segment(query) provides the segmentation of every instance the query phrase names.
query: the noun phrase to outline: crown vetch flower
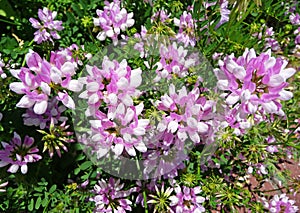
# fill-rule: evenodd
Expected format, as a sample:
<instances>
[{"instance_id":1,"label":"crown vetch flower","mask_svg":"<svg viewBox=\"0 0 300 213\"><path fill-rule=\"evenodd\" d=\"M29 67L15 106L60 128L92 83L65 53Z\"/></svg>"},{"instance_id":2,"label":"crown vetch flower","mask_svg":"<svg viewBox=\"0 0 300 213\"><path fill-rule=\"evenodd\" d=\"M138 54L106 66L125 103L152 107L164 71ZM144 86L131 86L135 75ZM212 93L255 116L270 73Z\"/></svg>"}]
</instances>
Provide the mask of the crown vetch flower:
<instances>
[{"instance_id":1,"label":"crown vetch flower","mask_svg":"<svg viewBox=\"0 0 300 213\"><path fill-rule=\"evenodd\" d=\"M14 82L10 84L10 89L19 94L25 94L17 104L17 107L26 108L33 108L34 113L40 115L46 113L47 108L50 95L53 90L57 95L57 100L60 100L68 108L74 109L75 105L73 100L64 89L67 89L74 92L78 92L82 89L82 85L79 80L74 80L70 78L76 73L77 63L73 59L67 60L67 57L60 52L62 51L55 52L51 52L50 62L47 61L39 56L39 54L30 50L26 57L26 62L28 67L23 67L19 70L11 70L12 74L22 82Z\"/></svg>"},{"instance_id":2,"label":"crown vetch flower","mask_svg":"<svg viewBox=\"0 0 300 213\"><path fill-rule=\"evenodd\" d=\"M154 80L154 81L158 81L162 79L163 78L171 79L173 74L181 78L187 76L189 68L195 67L199 62L198 63L199 59L198 56L194 54L190 54L187 49L186 49L182 46L178 46L174 41L173 43L167 46L162 44L159 51L161 60L154 65L157 66L157 71L156 69L157 76Z\"/></svg>"},{"instance_id":3,"label":"crown vetch flower","mask_svg":"<svg viewBox=\"0 0 300 213\"><path fill-rule=\"evenodd\" d=\"M177 40L183 43L185 43L184 44L186 48L188 45L194 46L196 45L196 41L195 30L197 26L195 23L195 21L192 17L191 13L184 11L182 15L181 14L180 19L174 18L174 22L175 26L179 27L179 30L176 36Z\"/></svg>"},{"instance_id":4,"label":"crown vetch flower","mask_svg":"<svg viewBox=\"0 0 300 213\"><path fill-rule=\"evenodd\" d=\"M52 98L52 99L48 101L47 109L43 115L39 115L35 113L34 114L33 108L28 108L24 114L22 115L24 123L24 125L31 126L39 126L41 130L42 129L49 128L50 126L51 118L53 118L54 122L54 124L57 124L59 120L60 121L62 122L67 120L68 118L61 115L61 113L65 111L66 109L65 105L58 106L58 101L56 98Z\"/></svg>"},{"instance_id":5,"label":"crown vetch flower","mask_svg":"<svg viewBox=\"0 0 300 213\"><path fill-rule=\"evenodd\" d=\"M116 45L118 41L118 35L120 35L121 31L125 31L128 28L134 25L133 13L127 13L127 11L125 8L121 8L121 3L119 0L115 0L112 2L105 1L105 5L103 9L104 10L97 10L96 12L98 16L97 18L94 18L94 24L95 26L99 26L101 28L101 32L97 35L97 39L101 41L105 40L107 36L113 40L114 45Z\"/></svg>"},{"instance_id":6,"label":"crown vetch flower","mask_svg":"<svg viewBox=\"0 0 300 213\"><path fill-rule=\"evenodd\" d=\"M176 95L175 87L172 83L169 88L169 95L165 94L160 100L156 102L157 106L159 110L163 110L169 112L170 115L163 117L162 121L158 124L157 129L161 132L166 130L172 133L176 133L179 139L184 142L189 136L191 140L195 143L200 143L200 138L199 134L203 134L207 133L209 129L209 125L205 121L206 119L212 111L213 103L212 101L208 101L203 97L199 98L200 92L198 88L193 89L192 91L188 93L186 87L182 87Z\"/></svg>"},{"instance_id":7,"label":"crown vetch flower","mask_svg":"<svg viewBox=\"0 0 300 213\"><path fill-rule=\"evenodd\" d=\"M110 150L114 151L117 156L121 155L125 151L132 156L136 156L136 150L144 153L147 149L142 139L143 136L149 123L148 119L138 119L145 106L141 103L135 106L132 98L137 96L141 93L136 88L142 83L141 73L141 69L136 69L132 70L127 64L127 60L122 60L120 63L116 61L110 61L107 56L103 58L102 68L87 66L88 75L84 81L86 85L86 91L80 94L80 98L88 99L88 108L86 112L86 116L92 116L97 120L90 120L92 133L91 139L93 144L91 144L94 148L97 144L97 154L98 158L105 156Z\"/></svg>"},{"instance_id":8,"label":"crown vetch flower","mask_svg":"<svg viewBox=\"0 0 300 213\"><path fill-rule=\"evenodd\" d=\"M219 61L220 69L214 69L218 80L217 84L220 89L225 91L222 97L226 97L226 103L234 109L241 118L246 118L248 114L256 115L259 114L263 115L266 114L277 114L283 116L284 114L281 108L280 100L288 100L293 97L293 93L284 89L288 86L287 79L294 75L296 70L292 68L286 68L288 62L280 58L275 58L271 56L271 52L269 51L256 56L254 49L249 50L247 48L243 55L237 58L232 55L226 57L223 61Z\"/></svg>"},{"instance_id":9,"label":"crown vetch flower","mask_svg":"<svg viewBox=\"0 0 300 213\"><path fill-rule=\"evenodd\" d=\"M120 103L116 109L114 115L100 120L94 120L90 121L91 123L93 134L92 138L95 144L99 144L102 149L102 154L97 156L101 157L107 153L111 149L117 156L121 155L124 150L131 156L136 156L136 149L140 152L145 152L147 148L142 139L142 137L146 132L146 128L149 123L149 119L137 119L143 109L143 104L139 104L138 106L125 107L124 103Z\"/></svg>"},{"instance_id":10,"label":"crown vetch flower","mask_svg":"<svg viewBox=\"0 0 300 213\"><path fill-rule=\"evenodd\" d=\"M53 42L52 38L56 39L60 39L60 35L56 32L59 31L63 30L62 23L62 21L57 21L54 20L57 15L57 11L51 11L47 8L44 7L43 9L39 9L38 12L38 16L41 22L40 22L34 18L30 18L29 20L34 28L38 29L34 34L35 36L33 40L39 44L45 41L49 41Z\"/></svg>"},{"instance_id":11,"label":"crown vetch flower","mask_svg":"<svg viewBox=\"0 0 300 213\"><path fill-rule=\"evenodd\" d=\"M32 163L41 160L42 158L40 155L36 154L39 151L37 147L32 147L34 143L34 139L32 137L26 136L25 137L23 143L19 135L18 135L15 131L14 136L10 142L11 143L1 142L2 146L4 149L0 151L0 167L3 167L7 165L12 164L11 165L7 171L11 173L15 173L17 172L20 167L23 174L26 174L28 170L28 163Z\"/></svg>"},{"instance_id":12,"label":"crown vetch flower","mask_svg":"<svg viewBox=\"0 0 300 213\"><path fill-rule=\"evenodd\" d=\"M215 27L216 29L218 28L225 23L229 21L229 16L231 11L228 8L228 0L221 0L220 3L220 10L221 18L219 22Z\"/></svg>"},{"instance_id":13,"label":"crown vetch flower","mask_svg":"<svg viewBox=\"0 0 300 213\"><path fill-rule=\"evenodd\" d=\"M298 212L299 208L295 205L295 201L290 199L285 195L287 194L282 194L280 195L275 195L269 202L265 201L263 201L265 208L266 208L272 213L278 213L282 212L287 213L294 213Z\"/></svg>"},{"instance_id":14,"label":"crown vetch flower","mask_svg":"<svg viewBox=\"0 0 300 213\"><path fill-rule=\"evenodd\" d=\"M124 187L124 183L120 183L120 179L116 180L114 178L110 177L108 182L107 182L103 179L102 179L94 186L94 190L92 191L95 195L94 197L90 198L90 201L95 202L96 207L93 212L100 212L98 213L107 212L114 213L112 212L124 213L127 211L132 211L131 207L132 203L127 197L132 193L137 191L137 188L135 187L128 190L122 190Z\"/></svg>"},{"instance_id":15,"label":"crown vetch flower","mask_svg":"<svg viewBox=\"0 0 300 213\"><path fill-rule=\"evenodd\" d=\"M179 184L174 190L176 194L170 197L171 202L170 205L174 208L175 212L190 213L198 213L205 212L205 208L201 205L205 200L205 198L201 196L197 195L201 192L201 190L199 186L197 187L191 188L184 186L180 187Z\"/></svg>"}]
</instances>

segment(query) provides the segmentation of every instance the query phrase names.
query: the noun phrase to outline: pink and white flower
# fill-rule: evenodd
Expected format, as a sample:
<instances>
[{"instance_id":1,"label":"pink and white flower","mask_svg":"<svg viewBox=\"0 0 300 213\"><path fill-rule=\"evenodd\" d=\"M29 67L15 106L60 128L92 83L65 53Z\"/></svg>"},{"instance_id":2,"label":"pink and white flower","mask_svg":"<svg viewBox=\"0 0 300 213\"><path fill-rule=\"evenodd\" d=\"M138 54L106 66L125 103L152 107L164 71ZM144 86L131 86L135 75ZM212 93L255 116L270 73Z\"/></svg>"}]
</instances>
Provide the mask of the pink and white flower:
<instances>
[{"instance_id":1,"label":"pink and white flower","mask_svg":"<svg viewBox=\"0 0 300 213\"><path fill-rule=\"evenodd\" d=\"M96 12L98 16L97 18L94 18L94 24L95 26L99 26L101 28L101 32L97 35L97 39L101 41L105 40L107 37L111 38L115 46L117 44L118 40L118 36L121 32L134 25L133 13L127 13L127 11L125 8L121 8L121 3L119 0L115 0L112 2L105 1L105 5L103 10L97 10Z\"/></svg>"},{"instance_id":2,"label":"pink and white flower","mask_svg":"<svg viewBox=\"0 0 300 213\"><path fill-rule=\"evenodd\" d=\"M16 173L20 167L20 169L22 174L26 174L28 170L28 163L32 163L41 160L42 158L40 155L36 154L39 150L37 147L32 147L34 143L34 139L32 137L26 136L25 137L24 141L23 143L20 137L17 133L14 133L14 136L10 142L11 143L1 142L2 146L4 149L0 151L0 167L2 167L6 166L10 164L10 166L8 170L7 171L11 173Z\"/></svg>"}]
</instances>

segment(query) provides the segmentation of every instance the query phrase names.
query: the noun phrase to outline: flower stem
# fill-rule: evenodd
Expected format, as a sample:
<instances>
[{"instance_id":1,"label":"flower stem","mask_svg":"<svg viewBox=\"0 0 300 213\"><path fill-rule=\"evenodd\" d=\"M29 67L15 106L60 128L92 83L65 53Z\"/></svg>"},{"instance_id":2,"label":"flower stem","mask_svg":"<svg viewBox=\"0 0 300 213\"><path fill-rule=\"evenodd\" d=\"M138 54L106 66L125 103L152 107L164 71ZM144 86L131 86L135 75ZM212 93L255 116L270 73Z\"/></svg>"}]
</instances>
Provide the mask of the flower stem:
<instances>
[{"instance_id":1,"label":"flower stem","mask_svg":"<svg viewBox=\"0 0 300 213\"><path fill-rule=\"evenodd\" d=\"M148 213L148 211L147 198L146 191L143 191L144 205L145 210L144 208L145 212L146 213Z\"/></svg>"}]
</instances>

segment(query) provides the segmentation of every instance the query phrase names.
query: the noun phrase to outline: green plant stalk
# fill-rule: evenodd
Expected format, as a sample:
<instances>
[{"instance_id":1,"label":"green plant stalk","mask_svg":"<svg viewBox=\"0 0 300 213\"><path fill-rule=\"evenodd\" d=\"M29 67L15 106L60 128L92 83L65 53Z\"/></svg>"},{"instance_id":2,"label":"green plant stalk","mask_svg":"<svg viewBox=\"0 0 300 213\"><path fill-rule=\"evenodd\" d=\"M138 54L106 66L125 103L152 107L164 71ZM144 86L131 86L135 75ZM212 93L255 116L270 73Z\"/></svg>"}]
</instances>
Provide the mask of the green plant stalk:
<instances>
[{"instance_id":1,"label":"green plant stalk","mask_svg":"<svg viewBox=\"0 0 300 213\"><path fill-rule=\"evenodd\" d=\"M145 212L146 213L148 213L148 211L147 198L146 191L143 191L144 204Z\"/></svg>"},{"instance_id":2,"label":"green plant stalk","mask_svg":"<svg viewBox=\"0 0 300 213\"><path fill-rule=\"evenodd\" d=\"M2 19L0 19L0 22L2 22L14 25L21 26L22 24L9 21Z\"/></svg>"}]
</instances>

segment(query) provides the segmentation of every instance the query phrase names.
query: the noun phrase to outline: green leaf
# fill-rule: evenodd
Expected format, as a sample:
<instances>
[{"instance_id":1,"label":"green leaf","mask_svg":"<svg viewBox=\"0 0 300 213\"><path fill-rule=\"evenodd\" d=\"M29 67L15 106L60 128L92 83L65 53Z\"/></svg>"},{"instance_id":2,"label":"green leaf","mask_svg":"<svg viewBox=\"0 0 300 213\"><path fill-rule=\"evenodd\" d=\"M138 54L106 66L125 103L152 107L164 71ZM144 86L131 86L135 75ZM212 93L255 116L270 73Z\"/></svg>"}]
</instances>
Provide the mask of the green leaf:
<instances>
[{"instance_id":1,"label":"green leaf","mask_svg":"<svg viewBox=\"0 0 300 213\"><path fill-rule=\"evenodd\" d=\"M55 185L53 185L49 190L49 192L50 194L54 192L56 190L57 186Z\"/></svg>"},{"instance_id":2,"label":"green leaf","mask_svg":"<svg viewBox=\"0 0 300 213\"><path fill-rule=\"evenodd\" d=\"M35 209L39 209L42 201L41 197L38 197L35 204Z\"/></svg>"},{"instance_id":3,"label":"green leaf","mask_svg":"<svg viewBox=\"0 0 300 213\"><path fill-rule=\"evenodd\" d=\"M80 165L80 169L82 170L86 170L87 169L94 164L90 161L88 161L84 162L84 163Z\"/></svg>"},{"instance_id":4,"label":"green leaf","mask_svg":"<svg viewBox=\"0 0 300 213\"><path fill-rule=\"evenodd\" d=\"M34 200L33 197L30 201L30 203L28 207L28 210L31 211L33 210L34 206Z\"/></svg>"},{"instance_id":5,"label":"green leaf","mask_svg":"<svg viewBox=\"0 0 300 213\"><path fill-rule=\"evenodd\" d=\"M44 198L42 202L42 206L44 207L47 206L48 202L48 199L46 198Z\"/></svg>"}]
</instances>

